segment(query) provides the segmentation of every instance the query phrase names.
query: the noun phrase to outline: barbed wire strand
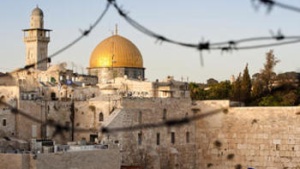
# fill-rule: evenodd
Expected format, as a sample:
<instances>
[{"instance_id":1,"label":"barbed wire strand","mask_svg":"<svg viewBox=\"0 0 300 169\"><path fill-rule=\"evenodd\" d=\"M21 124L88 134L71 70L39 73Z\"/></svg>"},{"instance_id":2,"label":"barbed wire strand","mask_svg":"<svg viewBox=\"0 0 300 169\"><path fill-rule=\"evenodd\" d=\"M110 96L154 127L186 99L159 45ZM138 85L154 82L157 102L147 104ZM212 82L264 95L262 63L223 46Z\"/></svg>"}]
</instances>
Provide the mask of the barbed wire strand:
<instances>
[{"instance_id":1,"label":"barbed wire strand","mask_svg":"<svg viewBox=\"0 0 300 169\"><path fill-rule=\"evenodd\" d=\"M237 40L232 40L224 42L209 43L208 41L194 44L190 43L186 43L178 41L172 40L171 39L156 33L143 26L127 15L125 11L120 8L115 0L108 0L105 8L101 14L94 23L89 28L82 32L80 36L62 48L50 55L45 59L39 61L33 64L27 65L23 68L18 69L15 71L20 71L25 70L31 68L40 63L45 61L50 62L51 58L56 56L68 49L78 42L84 37L88 36L90 33L102 19L108 10L111 4L113 5L118 12L120 16L122 16L128 23L141 32L147 35L157 39L158 41L167 42L178 45L188 47L196 48L201 51L204 50L219 50L224 51L244 49L254 49L268 47L277 46L295 43L299 43L299 41L292 41L285 43L273 43L240 47L237 46L238 44L252 41L269 40L278 40L276 41L294 38L300 39L300 36L294 36L286 37L282 35L275 36L271 37L258 37L248 38ZM275 5L282 8L295 11L300 12L300 8L285 4L273 1L274 0L252 0L252 2L258 1L258 3L265 5L271 8ZM218 46L220 47L213 48L210 46ZM219 46L223 44L225 46ZM200 61L203 63L203 60Z\"/></svg>"},{"instance_id":2,"label":"barbed wire strand","mask_svg":"<svg viewBox=\"0 0 300 169\"><path fill-rule=\"evenodd\" d=\"M227 113L228 110L226 109L217 109L215 110L209 111L205 113L188 117L183 118L179 119L172 119L166 120L162 122L154 123L140 124L131 126L123 127L115 127L111 128L107 127L103 127L101 131L103 132L101 133L107 133L122 132L135 131L144 129L148 129L164 127L169 127L185 125L191 123L192 121L196 121L222 112Z\"/></svg>"},{"instance_id":3,"label":"barbed wire strand","mask_svg":"<svg viewBox=\"0 0 300 169\"><path fill-rule=\"evenodd\" d=\"M281 41L291 39L300 39L300 36L285 36L281 34L275 35L277 36L263 37L253 37L242 39L237 40L233 40L222 42L210 43L209 41L197 43L187 43L174 40L173 40L162 35L154 32L139 23L127 15L127 13L117 4L116 0L113 0L109 1L114 7L122 18L123 18L133 27L142 33L153 38L157 39L157 41L167 42L170 43L181 46L195 48L201 51L204 50L219 50L223 51L230 50L249 49L253 49L267 47L276 46L295 43L299 43L299 41L290 41L286 43L269 43L265 44L248 46L243 47L239 47L236 45L243 43L255 41L270 40ZM219 46L214 48L212 46Z\"/></svg>"},{"instance_id":4,"label":"barbed wire strand","mask_svg":"<svg viewBox=\"0 0 300 169\"><path fill-rule=\"evenodd\" d=\"M47 57L46 59L43 59L35 63L28 65L25 66L25 67L15 70L17 71L21 71L26 70L33 67L38 64L46 61L49 62L50 62L51 59L56 56L70 48L81 40L85 37L87 37L100 22L103 18L107 12L110 6L110 4L111 3L107 2L106 6L103 11L92 25L87 29L83 31L82 32L80 36L76 38L68 44L55 52Z\"/></svg>"},{"instance_id":5,"label":"barbed wire strand","mask_svg":"<svg viewBox=\"0 0 300 169\"><path fill-rule=\"evenodd\" d=\"M279 1L269 0L252 0L252 3L256 10L257 9L259 8L259 4L261 4L266 6L269 13L273 8L275 6L276 6L280 8L296 12L300 13L300 8L298 7L297 7L290 5L278 2ZM258 4L255 4L256 1Z\"/></svg>"}]
</instances>

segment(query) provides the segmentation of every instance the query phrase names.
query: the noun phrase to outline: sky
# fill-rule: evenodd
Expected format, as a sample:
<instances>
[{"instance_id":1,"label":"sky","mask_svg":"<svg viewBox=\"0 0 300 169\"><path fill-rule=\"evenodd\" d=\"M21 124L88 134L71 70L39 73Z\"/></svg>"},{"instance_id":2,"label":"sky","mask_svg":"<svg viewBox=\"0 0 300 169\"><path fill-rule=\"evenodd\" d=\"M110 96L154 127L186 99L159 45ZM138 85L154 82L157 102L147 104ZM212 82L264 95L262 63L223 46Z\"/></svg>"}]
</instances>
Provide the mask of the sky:
<instances>
[{"instance_id":1,"label":"sky","mask_svg":"<svg viewBox=\"0 0 300 169\"><path fill-rule=\"evenodd\" d=\"M175 79L203 83L209 78L213 78L219 81L230 79L232 75L236 76L243 71L247 63L251 75L260 71L263 67L266 52L273 49L275 57L281 61L275 68L276 74L291 71L300 71L300 43L266 48L225 52L218 50L202 51L203 65L201 64L200 53L197 49L179 46L165 42L159 42L155 39L147 36L135 29L119 16L115 8L110 8L108 12L97 26L89 35L67 50L51 59L53 64L67 62L69 66L76 65L74 70L81 74L89 65L89 58L94 48L103 40L111 35L115 28L115 24L118 24L118 34L130 40L138 47L143 57L146 78L151 81L168 77L173 75ZM194 0L185 1L173 0L153 0L149 1L143 0L117 0L117 2L128 15L149 29L168 38L187 43L198 43L204 41L208 41L212 43L261 36L271 36L270 31L276 32L280 30L286 36L300 36L300 13L279 8L275 6L269 14L262 5L257 11L253 7L250 0L236 0L224 1ZM49 1L41 0L18 1L14 0L2 0L0 8L0 21L1 25L0 34L0 55L1 59L0 66L0 72L8 72L20 67L24 67L25 61L25 48L22 29L29 28L31 11L38 5L44 11L44 28L53 30L51 34L51 41L48 47L48 54L50 55L63 47L81 35L81 31L88 29L104 9L106 4L106 0L72 1L63 1L53 0ZM300 7L300 0L283 0L279 2Z\"/></svg>"}]
</instances>

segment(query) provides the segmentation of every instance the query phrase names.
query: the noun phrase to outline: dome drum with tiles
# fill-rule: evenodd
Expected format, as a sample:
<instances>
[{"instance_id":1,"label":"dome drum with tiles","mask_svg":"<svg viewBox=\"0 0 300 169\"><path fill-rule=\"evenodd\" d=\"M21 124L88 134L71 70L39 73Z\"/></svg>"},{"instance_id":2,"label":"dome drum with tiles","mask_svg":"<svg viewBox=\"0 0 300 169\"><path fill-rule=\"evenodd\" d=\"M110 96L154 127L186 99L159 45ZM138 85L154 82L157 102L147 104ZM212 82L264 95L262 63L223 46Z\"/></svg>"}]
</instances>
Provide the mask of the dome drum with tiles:
<instances>
[{"instance_id":1,"label":"dome drum with tiles","mask_svg":"<svg viewBox=\"0 0 300 169\"><path fill-rule=\"evenodd\" d=\"M115 34L99 43L95 48L92 53L90 59L90 66L88 69L90 75L94 75L98 76L99 83L105 83L117 77L126 77L130 79L144 79L144 72L145 68L143 66L143 59L141 54L137 47L133 43L127 39L119 35Z\"/></svg>"}]
</instances>

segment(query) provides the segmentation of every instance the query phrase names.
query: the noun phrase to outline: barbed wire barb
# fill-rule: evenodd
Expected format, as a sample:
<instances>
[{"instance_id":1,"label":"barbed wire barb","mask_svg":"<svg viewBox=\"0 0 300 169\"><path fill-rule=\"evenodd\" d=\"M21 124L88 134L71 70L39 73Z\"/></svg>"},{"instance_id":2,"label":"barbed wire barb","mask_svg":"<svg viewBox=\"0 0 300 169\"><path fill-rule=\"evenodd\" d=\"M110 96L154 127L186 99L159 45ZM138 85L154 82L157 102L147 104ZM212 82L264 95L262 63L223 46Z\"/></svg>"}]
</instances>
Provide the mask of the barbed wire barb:
<instances>
[{"instance_id":1,"label":"barbed wire barb","mask_svg":"<svg viewBox=\"0 0 300 169\"><path fill-rule=\"evenodd\" d=\"M260 4L266 6L267 10L267 13L270 13L272 9L273 11L274 6L275 6L288 10L300 13L300 8L298 7L297 7L290 5L278 2L279 1L269 0L252 0L252 4L256 11L257 9L258 11Z\"/></svg>"}]
</instances>

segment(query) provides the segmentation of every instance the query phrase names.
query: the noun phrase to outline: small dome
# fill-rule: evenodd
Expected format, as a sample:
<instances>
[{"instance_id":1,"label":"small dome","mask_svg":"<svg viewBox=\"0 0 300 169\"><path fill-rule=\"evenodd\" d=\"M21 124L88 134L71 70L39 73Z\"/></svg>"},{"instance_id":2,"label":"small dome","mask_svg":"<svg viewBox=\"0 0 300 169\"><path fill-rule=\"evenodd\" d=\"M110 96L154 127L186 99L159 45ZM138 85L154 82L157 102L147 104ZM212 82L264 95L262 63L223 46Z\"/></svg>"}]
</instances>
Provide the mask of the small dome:
<instances>
[{"instance_id":1,"label":"small dome","mask_svg":"<svg viewBox=\"0 0 300 169\"><path fill-rule=\"evenodd\" d=\"M117 35L114 35L104 40L97 45L93 51L90 58L90 68L116 67L138 68L143 68L143 61L142 56L139 50L138 49L132 42L125 38L121 36Z\"/></svg>"},{"instance_id":2,"label":"small dome","mask_svg":"<svg viewBox=\"0 0 300 169\"><path fill-rule=\"evenodd\" d=\"M39 16L43 16L43 11L37 6L36 8L32 10L32 15Z\"/></svg>"}]
</instances>

